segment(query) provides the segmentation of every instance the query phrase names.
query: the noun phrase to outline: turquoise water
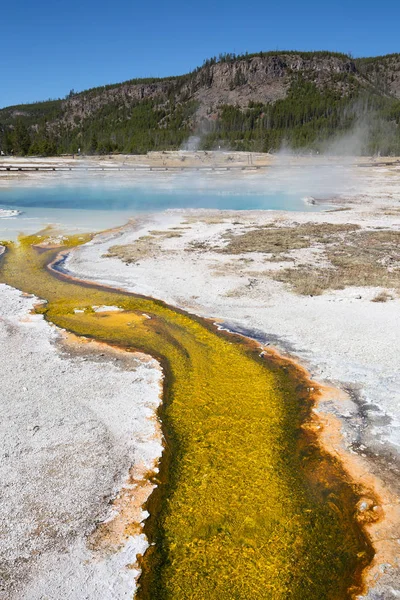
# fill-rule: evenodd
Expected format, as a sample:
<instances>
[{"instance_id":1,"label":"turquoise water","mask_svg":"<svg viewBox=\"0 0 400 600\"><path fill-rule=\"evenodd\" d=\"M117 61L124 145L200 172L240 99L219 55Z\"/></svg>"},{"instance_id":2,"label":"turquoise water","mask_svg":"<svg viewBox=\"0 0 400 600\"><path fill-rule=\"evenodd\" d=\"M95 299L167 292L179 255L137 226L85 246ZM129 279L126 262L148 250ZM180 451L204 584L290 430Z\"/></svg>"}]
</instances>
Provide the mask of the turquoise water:
<instances>
[{"instance_id":1,"label":"turquoise water","mask_svg":"<svg viewBox=\"0 0 400 600\"><path fill-rule=\"evenodd\" d=\"M256 209L269 210L319 210L314 206L306 205L300 196L286 194L282 192L264 193L262 191L246 190L241 185L236 190L231 184L224 189L205 188L201 189L191 188L185 189L131 187L124 186L118 187L106 186L85 186L30 187L20 186L0 190L0 207L6 207L23 209L28 207L98 210L131 210L135 212L152 211L158 211L173 208L194 208L240 210L252 210Z\"/></svg>"},{"instance_id":2,"label":"turquoise water","mask_svg":"<svg viewBox=\"0 0 400 600\"><path fill-rule=\"evenodd\" d=\"M0 189L0 208L9 208L21 210L22 214L15 218L0 218L0 239L15 239L20 232L28 233L36 231L51 223L73 231L87 231L98 230L121 225L136 214L171 209L182 209L267 210L306 211L321 210L322 206L308 205L300 195L288 194L281 191L265 191L260 180L242 180L229 177L219 178L160 178L149 180L124 181L117 185L109 180L92 180L88 182L73 181L62 182L57 185L47 183L31 185L25 180Z\"/></svg>"}]
</instances>

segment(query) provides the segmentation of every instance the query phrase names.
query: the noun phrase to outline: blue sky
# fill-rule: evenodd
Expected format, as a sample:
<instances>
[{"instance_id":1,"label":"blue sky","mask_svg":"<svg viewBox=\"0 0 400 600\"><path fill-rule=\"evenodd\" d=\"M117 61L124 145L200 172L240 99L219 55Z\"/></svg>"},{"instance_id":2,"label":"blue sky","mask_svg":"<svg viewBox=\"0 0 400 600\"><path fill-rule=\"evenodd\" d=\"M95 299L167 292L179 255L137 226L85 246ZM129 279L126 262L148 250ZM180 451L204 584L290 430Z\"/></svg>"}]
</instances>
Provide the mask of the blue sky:
<instances>
[{"instance_id":1,"label":"blue sky","mask_svg":"<svg viewBox=\"0 0 400 600\"><path fill-rule=\"evenodd\" d=\"M184 73L201 64L205 58L224 52L257 52L261 50L292 49L306 50L325 49L344 52L359 56L383 54L399 51L400 0L382 0L378 3L367 0L276 0L272 2L265 0L213 0L106 0L2 0L0 15L0 34L2 62L0 74L0 106L64 96L73 88L77 91L95 86L143 76L164 76Z\"/></svg>"}]
</instances>

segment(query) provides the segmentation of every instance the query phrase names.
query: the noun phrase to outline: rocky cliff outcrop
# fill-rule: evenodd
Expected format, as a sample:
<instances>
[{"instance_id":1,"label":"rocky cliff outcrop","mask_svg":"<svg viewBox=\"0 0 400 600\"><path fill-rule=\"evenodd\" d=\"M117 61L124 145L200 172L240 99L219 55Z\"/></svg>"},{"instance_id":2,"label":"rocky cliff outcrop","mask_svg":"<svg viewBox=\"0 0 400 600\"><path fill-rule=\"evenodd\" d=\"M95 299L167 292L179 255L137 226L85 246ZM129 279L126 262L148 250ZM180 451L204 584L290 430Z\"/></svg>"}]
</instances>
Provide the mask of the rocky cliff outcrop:
<instances>
[{"instance_id":1,"label":"rocky cliff outcrop","mask_svg":"<svg viewBox=\"0 0 400 600\"><path fill-rule=\"evenodd\" d=\"M213 112L220 104L233 104L244 108L250 101L268 103L284 98L294 77L301 75L307 79L316 83L318 87L328 86L339 87L346 93L350 91L352 85L334 79L338 75L354 75L357 80L362 83L364 78L358 72L354 61L333 56L322 58L315 56L305 58L297 54L279 54L265 57L258 56L235 61L207 64L190 75L158 81L153 83L134 83L126 82L116 86L99 88L78 94L64 101L62 105L67 122L77 116L82 119L97 111L105 105L118 103L127 108L143 100L153 100L162 105L172 92L177 103L193 99L199 103L197 118L204 118Z\"/></svg>"}]
</instances>

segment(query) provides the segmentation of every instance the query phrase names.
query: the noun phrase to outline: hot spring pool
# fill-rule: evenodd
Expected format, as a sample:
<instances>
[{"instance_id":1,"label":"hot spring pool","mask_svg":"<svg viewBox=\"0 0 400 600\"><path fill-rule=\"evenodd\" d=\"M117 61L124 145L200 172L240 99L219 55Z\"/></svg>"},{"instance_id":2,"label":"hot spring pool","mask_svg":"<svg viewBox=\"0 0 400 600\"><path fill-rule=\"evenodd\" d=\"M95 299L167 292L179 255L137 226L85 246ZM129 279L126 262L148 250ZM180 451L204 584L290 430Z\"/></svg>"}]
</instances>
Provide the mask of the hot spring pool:
<instances>
[{"instance_id":1,"label":"hot spring pool","mask_svg":"<svg viewBox=\"0 0 400 600\"><path fill-rule=\"evenodd\" d=\"M325 206L308 204L300 194L287 193L279 190L273 191L265 189L260 181L243 180L231 178L160 178L138 180L116 184L114 180L69 181L52 183L47 182L42 183L25 181L17 181L0 189L0 209L16 209L22 212L18 217L0 218L0 239L14 239L22 232L26 233L35 232L50 224L56 225L71 231L94 231L122 225L130 218L139 213L161 211L168 209L271 210L300 211L320 211Z\"/></svg>"}]
</instances>

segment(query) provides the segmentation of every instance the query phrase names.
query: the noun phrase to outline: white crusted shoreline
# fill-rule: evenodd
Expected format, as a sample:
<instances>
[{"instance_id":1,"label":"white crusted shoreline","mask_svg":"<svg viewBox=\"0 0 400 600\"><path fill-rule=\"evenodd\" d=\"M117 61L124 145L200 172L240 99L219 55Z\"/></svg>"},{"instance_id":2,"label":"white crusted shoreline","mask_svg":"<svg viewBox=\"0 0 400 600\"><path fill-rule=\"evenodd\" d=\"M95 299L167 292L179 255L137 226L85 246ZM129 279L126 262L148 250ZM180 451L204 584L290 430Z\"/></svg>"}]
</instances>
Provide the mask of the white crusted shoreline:
<instances>
[{"instance_id":1,"label":"white crusted shoreline","mask_svg":"<svg viewBox=\"0 0 400 600\"><path fill-rule=\"evenodd\" d=\"M156 361L143 355L123 353L92 342L81 344L65 340L61 331L30 311L37 300L5 285L0 285L0 387L2 454L0 473L2 484L2 500L0 508L0 526L3 533L0 549L3 577L0 598L6 600L32 600L68 598L68 600L131 599L139 573L136 563L137 554L142 554L148 546L144 533L126 536L122 525L120 535L97 545L90 542L97 524L119 518L110 501L132 492L132 478L141 485L146 473L154 469L162 452L161 430L155 413L160 401L161 372ZM134 506L129 516L138 522L147 517L140 506ZM142 485L141 497L144 501L152 491L150 483L145 490Z\"/></svg>"},{"instance_id":2,"label":"white crusted shoreline","mask_svg":"<svg viewBox=\"0 0 400 600\"><path fill-rule=\"evenodd\" d=\"M0 208L0 218L5 219L14 218L20 215L21 213L22 212L18 210L8 209L4 209Z\"/></svg>"}]
</instances>

